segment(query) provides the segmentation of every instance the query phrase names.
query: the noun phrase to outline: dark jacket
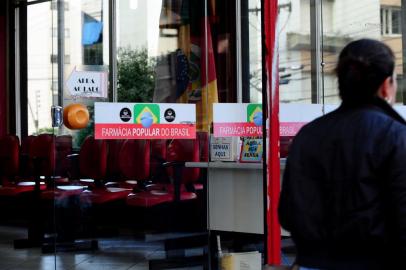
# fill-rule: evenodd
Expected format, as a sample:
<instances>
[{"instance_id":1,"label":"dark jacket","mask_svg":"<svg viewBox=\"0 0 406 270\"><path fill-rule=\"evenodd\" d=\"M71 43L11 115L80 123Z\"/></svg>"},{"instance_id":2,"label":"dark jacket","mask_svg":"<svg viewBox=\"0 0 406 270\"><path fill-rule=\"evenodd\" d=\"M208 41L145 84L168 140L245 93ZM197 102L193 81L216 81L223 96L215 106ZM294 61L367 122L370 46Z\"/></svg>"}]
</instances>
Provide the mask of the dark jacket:
<instances>
[{"instance_id":1,"label":"dark jacket","mask_svg":"<svg viewBox=\"0 0 406 270\"><path fill-rule=\"evenodd\" d=\"M290 231L297 248L297 264L305 266L326 269L406 269L406 225L406 123L391 107L382 100L378 98L369 104L358 106L341 105L337 110L317 119L303 127L293 141L289 154L283 180L279 208L279 216L281 224L286 230ZM396 264L396 260L400 261L400 268L391 268L390 264Z\"/></svg>"}]
</instances>

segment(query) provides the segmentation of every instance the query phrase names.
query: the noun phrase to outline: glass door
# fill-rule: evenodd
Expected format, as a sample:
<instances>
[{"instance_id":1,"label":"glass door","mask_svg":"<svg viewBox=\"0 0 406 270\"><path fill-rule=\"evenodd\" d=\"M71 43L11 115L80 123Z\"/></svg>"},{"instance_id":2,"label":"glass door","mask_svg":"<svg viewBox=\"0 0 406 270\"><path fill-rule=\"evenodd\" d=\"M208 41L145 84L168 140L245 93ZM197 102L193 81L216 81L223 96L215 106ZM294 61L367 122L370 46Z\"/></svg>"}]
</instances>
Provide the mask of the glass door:
<instances>
[{"instance_id":1,"label":"glass door","mask_svg":"<svg viewBox=\"0 0 406 270\"><path fill-rule=\"evenodd\" d=\"M51 1L21 1L17 3L9 0L9 6L14 14L9 16L9 22L12 26L15 22L15 48L11 49L16 54L15 63L15 89L10 89L10 93L16 93L16 124L25 123L17 128L21 136L16 139L18 168L11 178L2 182L0 200L2 204L10 204L1 209L9 209L10 215L6 217L6 229L13 241L8 241L15 245L2 249L2 254L7 254L7 258L1 260L7 262L6 268L31 269L47 269L54 268L58 259L51 248L49 253L42 254L44 245L48 239L53 237L53 204L45 200L44 194L53 190L56 169L55 154L56 131L53 127L50 111L54 101L55 95L53 82L57 80L56 73L57 63L54 59L56 47L53 39L55 22ZM12 139L7 145L1 147L13 147ZM15 18L13 23L10 18Z\"/></svg>"},{"instance_id":2,"label":"glass door","mask_svg":"<svg viewBox=\"0 0 406 270\"><path fill-rule=\"evenodd\" d=\"M106 184L107 158L108 150L106 142L94 139L94 102L107 102L109 98L108 84L109 56L109 0L63 1L57 0L50 4L57 22L54 26L52 39L57 48L53 59L57 64L53 72L58 75L53 82L53 88L55 95L53 101L53 109L55 120L61 120L58 127L54 127L55 143L55 171L53 185L53 189L46 193L47 204L53 207L53 219L52 242L48 242L44 252L55 252L56 256L57 268L66 269L102 269L109 265L115 264L117 259L109 254L104 258L104 245L103 238L118 237L116 227L118 214L125 202L124 192L120 193L119 200L115 200L104 208L104 202L119 193L110 193ZM100 220L106 221L103 225Z\"/></svg>"}]
</instances>

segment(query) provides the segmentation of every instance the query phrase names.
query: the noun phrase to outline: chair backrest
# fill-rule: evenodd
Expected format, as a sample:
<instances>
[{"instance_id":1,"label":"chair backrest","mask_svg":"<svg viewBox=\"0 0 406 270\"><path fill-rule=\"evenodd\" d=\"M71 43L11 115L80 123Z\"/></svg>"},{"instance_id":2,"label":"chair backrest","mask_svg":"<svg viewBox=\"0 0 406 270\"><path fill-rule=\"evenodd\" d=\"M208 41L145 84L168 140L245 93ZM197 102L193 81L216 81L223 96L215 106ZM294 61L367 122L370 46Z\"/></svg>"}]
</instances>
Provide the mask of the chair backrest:
<instances>
[{"instance_id":1,"label":"chair backrest","mask_svg":"<svg viewBox=\"0 0 406 270\"><path fill-rule=\"evenodd\" d=\"M170 141L168 145L167 154L167 160L170 162L200 162L200 156L199 139L175 139ZM197 181L200 175L200 168L183 168L181 177L180 182L185 183L193 182ZM168 173L173 176L174 173L173 170L168 170Z\"/></svg>"},{"instance_id":2,"label":"chair backrest","mask_svg":"<svg viewBox=\"0 0 406 270\"><path fill-rule=\"evenodd\" d=\"M84 141L81 147L79 157L79 164L80 176L83 178L90 178L96 180L100 180L104 178L106 174L107 164L107 144L105 140L97 140L92 136L88 136Z\"/></svg>"},{"instance_id":3,"label":"chair backrest","mask_svg":"<svg viewBox=\"0 0 406 270\"><path fill-rule=\"evenodd\" d=\"M286 158L288 156L290 147L293 141L294 137L295 136L281 136L280 139L280 157L282 158Z\"/></svg>"},{"instance_id":4,"label":"chair backrest","mask_svg":"<svg viewBox=\"0 0 406 270\"><path fill-rule=\"evenodd\" d=\"M196 134L199 141L200 155L200 161L203 162L208 162L209 158L209 136L207 132L197 132Z\"/></svg>"},{"instance_id":5,"label":"chair backrest","mask_svg":"<svg viewBox=\"0 0 406 270\"><path fill-rule=\"evenodd\" d=\"M20 152L20 164L19 175L22 177L29 177L33 175L32 169L30 166L30 161L29 157L30 153L30 149L32 145L32 143L36 137L35 135L31 135L22 139L21 143Z\"/></svg>"},{"instance_id":6,"label":"chair backrest","mask_svg":"<svg viewBox=\"0 0 406 270\"><path fill-rule=\"evenodd\" d=\"M126 140L123 145L120 156L119 163L122 176L127 179L140 180L147 180L150 175L150 140Z\"/></svg>"},{"instance_id":7,"label":"chair backrest","mask_svg":"<svg viewBox=\"0 0 406 270\"><path fill-rule=\"evenodd\" d=\"M29 156L31 167L35 175L40 176L44 176L49 177L55 175L55 167L56 161L55 163L56 158L55 153L56 148L55 145L55 136L50 134L41 134L33 139L29 148Z\"/></svg>"},{"instance_id":8,"label":"chair backrest","mask_svg":"<svg viewBox=\"0 0 406 270\"><path fill-rule=\"evenodd\" d=\"M167 183L169 181L164 165L163 167L163 163L167 161L167 146L168 140L163 140L165 139L159 140L161 139L157 140L151 140L151 144L150 165L150 170L151 180L155 182L163 183Z\"/></svg>"},{"instance_id":9,"label":"chair backrest","mask_svg":"<svg viewBox=\"0 0 406 270\"><path fill-rule=\"evenodd\" d=\"M8 135L0 138L0 176L12 177L17 175L19 171L19 150L20 152L19 137L12 135Z\"/></svg>"},{"instance_id":10,"label":"chair backrest","mask_svg":"<svg viewBox=\"0 0 406 270\"><path fill-rule=\"evenodd\" d=\"M107 140L108 153L107 156L106 180L113 181L117 181L121 180L121 173L119 164L121 152L125 140Z\"/></svg>"},{"instance_id":11,"label":"chair backrest","mask_svg":"<svg viewBox=\"0 0 406 270\"><path fill-rule=\"evenodd\" d=\"M56 137L56 175L65 177L68 176L68 172L70 168L70 163L67 157L68 155L72 154L72 136L70 135L62 135Z\"/></svg>"}]
</instances>

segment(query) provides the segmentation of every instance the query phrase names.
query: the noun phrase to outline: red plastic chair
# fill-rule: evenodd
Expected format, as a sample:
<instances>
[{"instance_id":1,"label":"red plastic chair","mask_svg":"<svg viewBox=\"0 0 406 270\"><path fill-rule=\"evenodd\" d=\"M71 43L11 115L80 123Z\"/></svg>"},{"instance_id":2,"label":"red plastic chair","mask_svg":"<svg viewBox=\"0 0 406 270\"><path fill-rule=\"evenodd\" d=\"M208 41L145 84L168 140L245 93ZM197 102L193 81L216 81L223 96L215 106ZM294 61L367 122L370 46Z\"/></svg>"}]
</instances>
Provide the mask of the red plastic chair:
<instances>
[{"instance_id":1,"label":"red plastic chair","mask_svg":"<svg viewBox=\"0 0 406 270\"><path fill-rule=\"evenodd\" d=\"M197 198L196 193L187 190L186 185L190 183L194 183L198 180L200 173L200 168L184 168L184 162L200 161L200 157L199 140L195 139L196 140L173 140L169 142L166 155L167 162L165 163L168 175L172 180L172 184L163 184L157 185L149 190L131 193L127 198L127 205L137 207L149 208L159 205L176 201L185 201L195 199Z\"/></svg>"},{"instance_id":2,"label":"red plastic chair","mask_svg":"<svg viewBox=\"0 0 406 270\"><path fill-rule=\"evenodd\" d=\"M19 166L20 162L19 157L19 153L20 149L18 137L11 135L0 138L0 179L1 181L0 196L11 196L19 194L13 191L16 190L17 177L19 172ZM23 192L23 190L20 191Z\"/></svg>"},{"instance_id":3,"label":"red plastic chair","mask_svg":"<svg viewBox=\"0 0 406 270\"><path fill-rule=\"evenodd\" d=\"M33 178L30 166L30 160L29 156L30 150L32 143L36 137L35 135L31 135L26 137L21 140L20 155L20 163L19 176L24 179L26 179L30 177Z\"/></svg>"},{"instance_id":4,"label":"red plastic chair","mask_svg":"<svg viewBox=\"0 0 406 270\"><path fill-rule=\"evenodd\" d=\"M20 149L18 137L10 135L0 138L0 178L1 182L0 182L3 186L15 182L15 178L18 174L19 170L19 153Z\"/></svg>"},{"instance_id":5,"label":"red plastic chair","mask_svg":"<svg viewBox=\"0 0 406 270\"><path fill-rule=\"evenodd\" d=\"M95 179L101 179L92 188L91 190L87 190L81 194L81 199L86 202L92 205L96 204L99 205L119 201L125 202L126 197L132 190L132 189L139 181L148 179L149 173L149 156L150 146L149 141L141 140L127 140L123 142L109 143L109 156L107 159L111 161L109 172L112 175L116 175L115 183L109 183L105 178L102 182L103 174L107 173L107 164L104 169L94 171L93 168L88 168L85 161L80 160L80 171ZM107 143L104 141L98 141L101 143Z\"/></svg>"},{"instance_id":6,"label":"red plastic chair","mask_svg":"<svg viewBox=\"0 0 406 270\"><path fill-rule=\"evenodd\" d=\"M86 188L95 188L103 185L103 180L106 174L107 158L107 145L105 141L101 140L95 140L93 136L88 136L84 141L80 150L79 155L75 154L70 156L71 162L73 164L76 158L78 168L75 169L80 173L73 178L80 177L80 179L70 179L68 184L56 181L55 188L49 188L41 194L42 199L53 199L60 200L65 199L70 196L80 195Z\"/></svg>"},{"instance_id":7,"label":"red plastic chair","mask_svg":"<svg viewBox=\"0 0 406 270\"><path fill-rule=\"evenodd\" d=\"M108 153L107 158L106 179L107 182L111 182L111 185L117 185L121 178L121 173L119 163L121 152L125 140L107 140Z\"/></svg>"},{"instance_id":8,"label":"red plastic chair","mask_svg":"<svg viewBox=\"0 0 406 270\"><path fill-rule=\"evenodd\" d=\"M23 193L28 192L44 190L46 186L42 180L49 179L54 175L55 163L55 136L48 134L42 134L35 137L30 137L27 141L23 141L25 145L22 151L28 151L28 158L24 157L26 153L21 153L26 162L23 174L28 176L22 177L15 177L14 181L6 183L0 189L0 196L16 196ZM8 144L13 145L14 153L14 157L16 152L18 140L14 139L12 144L11 141L5 142ZM13 168L14 171L17 168Z\"/></svg>"},{"instance_id":9,"label":"red plastic chair","mask_svg":"<svg viewBox=\"0 0 406 270\"><path fill-rule=\"evenodd\" d=\"M67 157L72 154L73 149L72 148L72 136L70 135L62 135L56 137L56 169L55 174L58 178L59 176L58 183L64 183L69 184L68 178L68 174L70 167L70 162L68 158Z\"/></svg>"},{"instance_id":10,"label":"red plastic chair","mask_svg":"<svg viewBox=\"0 0 406 270\"><path fill-rule=\"evenodd\" d=\"M146 140L127 140L123 142L119 152L117 149L112 149L111 155L116 157L116 162L118 162L120 173L120 179L117 179L118 186L99 186L90 191L87 191L82 194L82 199L92 204L96 204L100 205L112 202L121 201L125 202L128 194L130 194L134 186L148 179L149 175L150 142Z\"/></svg>"}]
</instances>

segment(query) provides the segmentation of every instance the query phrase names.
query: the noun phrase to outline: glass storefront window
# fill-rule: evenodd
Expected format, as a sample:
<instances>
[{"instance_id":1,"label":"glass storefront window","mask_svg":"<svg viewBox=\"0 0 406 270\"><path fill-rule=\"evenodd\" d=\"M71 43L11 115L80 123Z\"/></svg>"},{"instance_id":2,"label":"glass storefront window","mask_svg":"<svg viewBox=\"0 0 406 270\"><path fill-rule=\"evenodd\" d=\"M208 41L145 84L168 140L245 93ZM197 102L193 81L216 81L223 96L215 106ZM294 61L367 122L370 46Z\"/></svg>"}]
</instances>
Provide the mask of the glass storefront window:
<instances>
[{"instance_id":1,"label":"glass storefront window","mask_svg":"<svg viewBox=\"0 0 406 270\"><path fill-rule=\"evenodd\" d=\"M58 164L53 177L48 176L46 190L59 194L48 201L56 216L54 230L71 240L78 240L83 236L98 240L101 248L94 255L95 261L117 251L125 258L119 268L131 269L139 266L138 256L142 256L141 267L158 265L167 256L175 255L163 248L194 245L191 252L201 265L214 264L218 257L216 242L219 235L224 252L257 251L263 254L265 247L264 240L263 163L251 159L241 160L241 152L248 151L266 141L261 137L215 137L213 105L244 108L240 111L223 109L222 114L232 118L241 113L248 127L261 130L263 85L261 0L98 0L39 1L27 0L28 96L27 134L55 133ZM336 0L278 0L278 36L279 47L280 151L282 170L292 139L303 125L340 104L334 70L340 50L350 41L364 37L382 40L395 51L399 90L396 101L400 106L406 103L402 40L401 0ZM118 103L178 106L185 104L196 106L197 139L183 140L167 138L156 140L95 140L91 152L81 147L86 137L94 134L94 103L111 101L117 97ZM50 105L68 106L73 103L85 104L90 112L91 123L82 130L72 130L65 127L51 130ZM106 95L101 97L73 96L68 81L77 72L106 74ZM66 152L87 155L85 161L94 164L104 156L105 160L96 173L80 172L94 167L82 163L73 174L66 168L81 160L66 161ZM228 161L212 158L213 146L222 144L232 147ZM133 119L126 109L123 115L107 111L105 115L113 115L120 124ZM182 117L169 107L161 120ZM79 187L79 193L65 197L61 191ZM104 267L86 258L83 267ZM104 204L105 193L113 198L114 204ZM158 118L153 115L144 121L156 124ZM292 262L290 254L283 254L285 262ZM154 244L145 244L145 239L153 239ZM76 229L67 232L66 223ZM134 233L146 237L133 239ZM110 48L111 36L116 43ZM25 6L24 0L16 8ZM78 78L79 83L89 78ZM110 34L110 21L114 26ZM97 152L98 143L102 150Z\"/></svg>"}]
</instances>

